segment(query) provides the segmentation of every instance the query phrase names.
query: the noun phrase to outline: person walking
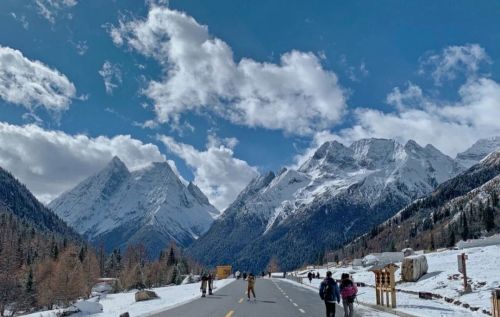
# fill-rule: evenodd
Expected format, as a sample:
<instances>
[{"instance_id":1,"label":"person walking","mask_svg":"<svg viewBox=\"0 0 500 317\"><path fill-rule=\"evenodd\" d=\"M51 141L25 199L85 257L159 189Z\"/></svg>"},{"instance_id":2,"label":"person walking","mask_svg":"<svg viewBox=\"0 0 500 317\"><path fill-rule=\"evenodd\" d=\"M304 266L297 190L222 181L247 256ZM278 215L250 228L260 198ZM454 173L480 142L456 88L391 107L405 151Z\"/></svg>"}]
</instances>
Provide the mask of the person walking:
<instances>
[{"instance_id":1,"label":"person walking","mask_svg":"<svg viewBox=\"0 0 500 317\"><path fill-rule=\"evenodd\" d=\"M248 275L247 282L247 291L248 299L246 300L250 301L251 297L251 293L253 295L254 301L256 300L255 289L255 277L252 272Z\"/></svg>"},{"instance_id":2,"label":"person walking","mask_svg":"<svg viewBox=\"0 0 500 317\"><path fill-rule=\"evenodd\" d=\"M206 273L202 275L201 280L201 285L200 289L202 293L202 297L206 297L206 293L208 284L208 277Z\"/></svg>"},{"instance_id":3,"label":"person walking","mask_svg":"<svg viewBox=\"0 0 500 317\"><path fill-rule=\"evenodd\" d=\"M340 288L340 292L342 299L342 303L344 310L344 317L354 317L354 301L357 294L358 290L355 283L349 278L349 274L343 273L341 277Z\"/></svg>"},{"instance_id":4,"label":"person walking","mask_svg":"<svg viewBox=\"0 0 500 317\"><path fill-rule=\"evenodd\" d=\"M327 270L326 277L320 284L319 294L321 298L325 303L326 311L326 317L335 317L335 302L340 303L340 292L338 286L336 282L332 277L332 272Z\"/></svg>"},{"instance_id":5,"label":"person walking","mask_svg":"<svg viewBox=\"0 0 500 317\"><path fill-rule=\"evenodd\" d=\"M210 273L208 276L208 283L209 295L213 295L213 284L214 278L213 274Z\"/></svg>"},{"instance_id":6,"label":"person walking","mask_svg":"<svg viewBox=\"0 0 500 317\"><path fill-rule=\"evenodd\" d=\"M312 283L313 273L312 272L308 272L308 275L307 276L310 283L311 284Z\"/></svg>"}]
</instances>

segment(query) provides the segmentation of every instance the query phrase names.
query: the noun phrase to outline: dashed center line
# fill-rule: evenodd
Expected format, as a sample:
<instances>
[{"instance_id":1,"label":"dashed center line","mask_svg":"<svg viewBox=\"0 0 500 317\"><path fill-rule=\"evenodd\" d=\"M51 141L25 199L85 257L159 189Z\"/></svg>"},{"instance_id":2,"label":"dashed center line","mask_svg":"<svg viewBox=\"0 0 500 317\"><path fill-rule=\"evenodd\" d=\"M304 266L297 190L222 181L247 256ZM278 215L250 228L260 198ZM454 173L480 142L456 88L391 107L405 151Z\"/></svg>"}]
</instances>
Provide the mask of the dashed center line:
<instances>
[{"instance_id":1,"label":"dashed center line","mask_svg":"<svg viewBox=\"0 0 500 317\"><path fill-rule=\"evenodd\" d=\"M274 283L275 285L285 297L286 298L296 307L297 307L299 311L303 314L305 314L306 313L304 309L300 308L298 308L298 304L294 302L293 301L276 283ZM227 315L226 317L228 317Z\"/></svg>"},{"instance_id":2,"label":"dashed center line","mask_svg":"<svg viewBox=\"0 0 500 317\"><path fill-rule=\"evenodd\" d=\"M244 298L239 298L241 299L237 302L241 304L244 300Z\"/></svg>"},{"instance_id":3,"label":"dashed center line","mask_svg":"<svg viewBox=\"0 0 500 317\"><path fill-rule=\"evenodd\" d=\"M225 316L226 317L231 317L234 313L234 311L232 310L228 312Z\"/></svg>"}]
</instances>

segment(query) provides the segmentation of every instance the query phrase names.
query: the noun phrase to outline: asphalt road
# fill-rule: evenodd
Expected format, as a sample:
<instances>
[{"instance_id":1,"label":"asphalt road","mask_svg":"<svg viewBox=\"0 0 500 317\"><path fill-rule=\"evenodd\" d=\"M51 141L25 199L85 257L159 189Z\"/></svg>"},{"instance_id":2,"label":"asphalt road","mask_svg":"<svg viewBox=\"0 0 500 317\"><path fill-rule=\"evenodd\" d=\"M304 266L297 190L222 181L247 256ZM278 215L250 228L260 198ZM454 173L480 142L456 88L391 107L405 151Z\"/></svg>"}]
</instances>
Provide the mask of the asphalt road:
<instances>
[{"instance_id":1,"label":"asphalt road","mask_svg":"<svg viewBox=\"0 0 500 317\"><path fill-rule=\"evenodd\" d=\"M278 279L263 279L259 278L256 282L255 289L257 301L247 301L246 293L246 281L240 280L235 281L219 290L214 295L198 299L178 307L167 310L153 316L157 317L256 317L291 317L298 316L302 317L313 316L326 316L324 304L316 292ZM343 308L337 305L337 310L336 317L343 317Z\"/></svg>"}]
</instances>

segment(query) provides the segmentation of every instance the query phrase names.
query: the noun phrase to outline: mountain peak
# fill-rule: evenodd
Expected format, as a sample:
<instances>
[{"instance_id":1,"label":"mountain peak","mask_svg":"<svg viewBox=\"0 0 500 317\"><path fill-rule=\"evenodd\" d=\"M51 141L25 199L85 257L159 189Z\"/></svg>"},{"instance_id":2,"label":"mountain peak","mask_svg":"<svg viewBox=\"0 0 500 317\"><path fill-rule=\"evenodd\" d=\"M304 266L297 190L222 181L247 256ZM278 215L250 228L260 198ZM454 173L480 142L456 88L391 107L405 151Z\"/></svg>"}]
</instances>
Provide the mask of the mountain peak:
<instances>
[{"instance_id":1,"label":"mountain peak","mask_svg":"<svg viewBox=\"0 0 500 317\"><path fill-rule=\"evenodd\" d=\"M495 151L500 149L500 136L490 137L491 138L480 139L477 141L469 148L463 152L457 154L456 159L459 163L466 167L471 167L479 162L489 154Z\"/></svg>"},{"instance_id":2,"label":"mountain peak","mask_svg":"<svg viewBox=\"0 0 500 317\"><path fill-rule=\"evenodd\" d=\"M313 159L319 160L327 156L328 154L329 153L342 151L347 148L341 143L335 140L331 141L327 141L322 144L315 152L313 156Z\"/></svg>"},{"instance_id":3,"label":"mountain peak","mask_svg":"<svg viewBox=\"0 0 500 317\"><path fill-rule=\"evenodd\" d=\"M115 173L128 173L129 171L125 164L123 162L118 156L114 156L108 163L103 170L102 170L97 174L108 173L108 172Z\"/></svg>"}]
</instances>

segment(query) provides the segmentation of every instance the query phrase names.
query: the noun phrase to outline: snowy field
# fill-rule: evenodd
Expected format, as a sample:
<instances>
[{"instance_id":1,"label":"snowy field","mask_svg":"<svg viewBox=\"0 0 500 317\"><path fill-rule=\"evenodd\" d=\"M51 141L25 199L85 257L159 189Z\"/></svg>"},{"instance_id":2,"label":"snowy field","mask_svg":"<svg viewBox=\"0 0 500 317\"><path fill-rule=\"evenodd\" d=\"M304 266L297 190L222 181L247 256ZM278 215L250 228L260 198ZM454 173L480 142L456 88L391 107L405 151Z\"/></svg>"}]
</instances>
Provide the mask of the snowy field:
<instances>
[{"instance_id":1,"label":"snowy field","mask_svg":"<svg viewBox=\"0 0 500 317\"><path fill-rule=\"evenodd\" d=\"M486 316L481 310L491 311L491 289L500 287L500 245L480 247L461 250L450 250L426 254L429 267L428 273L415 283L400 282L400 270L396 271L397 289L408 291L423 292L429 292L443 296L443 299L435 299L429 300L421 299L416 295L397 292L397 310L414 315L427 317L434 316ZM362 282L368 285L374 285L374 274L364 267L347 267L331 269L335 279L340 279L341 274L346 272L351 274L356 282ZM469 282L472 286L472 294L462 294L463 286L462 274L458 275L457 260L457 255L463 252L468 255L467 266L467 271ZM366 303L375 304L375 290L371 287L359 287L358 301ZM303 279L304 287L318 287L322 279L326 274L327 269L318 269L322 278L313 280L311 285L306 277ZM474 307L479 307L478 312L473 312L469 309L461 307L464 303ZM460 301L461 305L445 302L444 297Z\"/></svg>"},{"instance_id":2,"label":"snowy field","mask_svg":"<svg viewBox=\"0 0 500 317\"><path fill-rule=\"evenodd\" d=\"M91 315L97 317L116 317L125 312L129 312L131 317L146 316L180 305L195 299L201 296L199 283L181 285L157 288L152 289L160 298L141 302L135 302L135 291L131 291L126 293L109 294L105 299L101 299L100 302L103 306L103 312ZM49 311L37 312L24 316L35 317L55 317L60 310L53 310ZM216 280L214 286L216 287L214 291L216 292L223 287L234 281L234 279ZM75 314L74 317L80 314Z\"/></svg>"}]
</instances>

